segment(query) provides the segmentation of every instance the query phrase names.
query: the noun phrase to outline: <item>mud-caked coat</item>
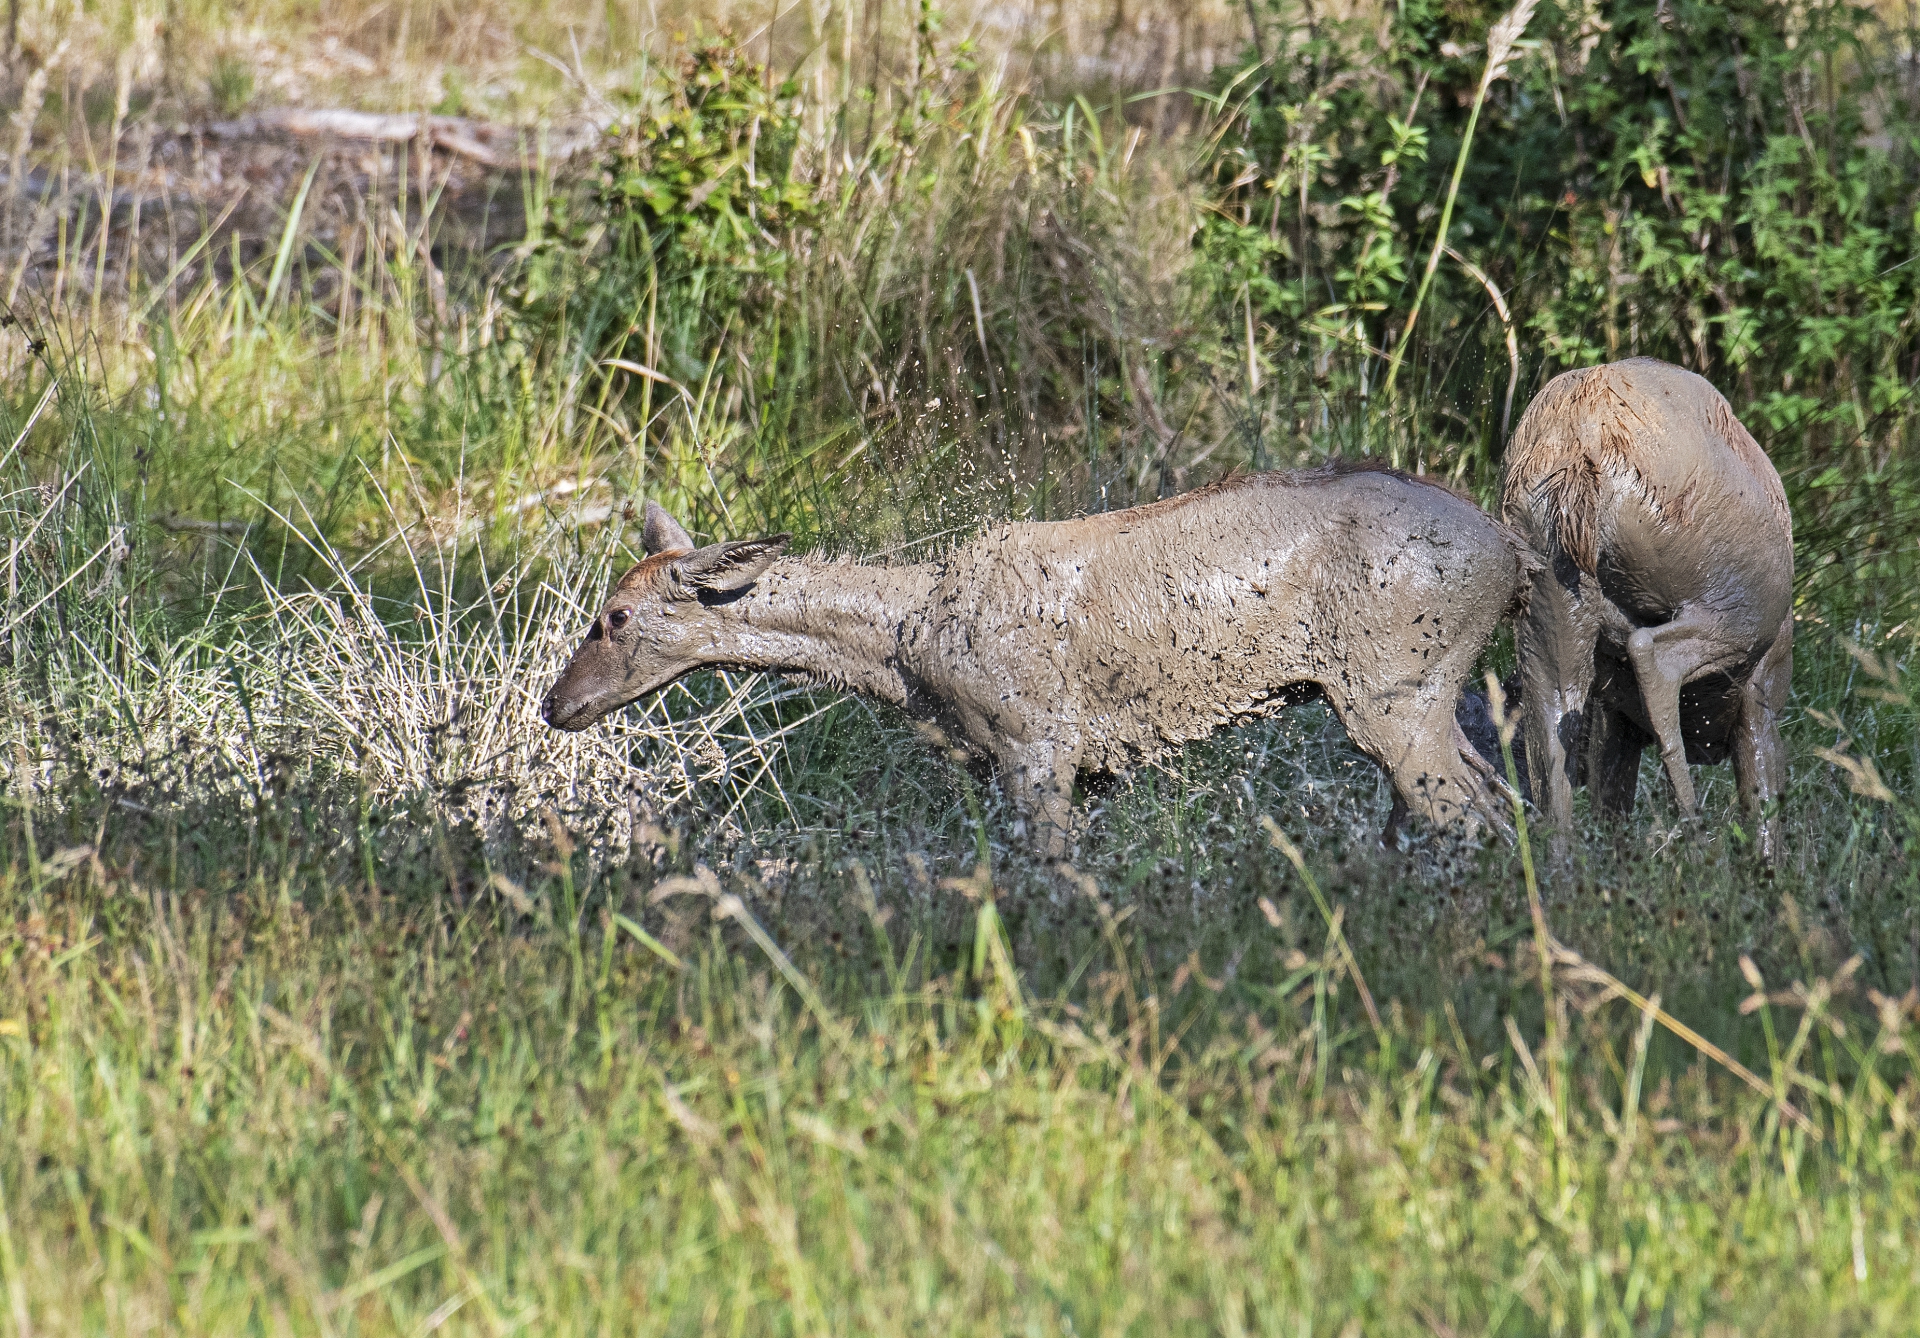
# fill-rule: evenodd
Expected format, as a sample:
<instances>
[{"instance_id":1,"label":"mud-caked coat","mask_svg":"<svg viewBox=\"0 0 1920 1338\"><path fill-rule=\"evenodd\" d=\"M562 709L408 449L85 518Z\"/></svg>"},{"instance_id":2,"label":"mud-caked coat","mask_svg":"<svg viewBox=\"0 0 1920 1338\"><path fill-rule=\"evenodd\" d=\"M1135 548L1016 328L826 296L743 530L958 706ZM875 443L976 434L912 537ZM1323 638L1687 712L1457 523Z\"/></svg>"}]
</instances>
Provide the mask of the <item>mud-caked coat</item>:
<instances>
[{"instance_id":1,"label":"mud-caked coat","mask_svg":"<svg viewBox=\"0 0 1920 1338\"><path fill-rule=\"evenodd\" d=\"M1778 473L1717 390L1695 373L1652 359L1638 358L1556 376L1530 404L1509 445L1502 490L1503 516L1528 536L1544 560L1517 635L1528 771L1563 854L1574 786L1587 782L1597 812L1622 816L1633 809L1641 751L1655 744L1680 809L1693 812L1696 796L1687 765L1732 759L1742 804L1757 818L1760 851L1770 863L1779 857L1780 832L1773 805L1785 785L1785 761L1778 726L1791 678L1793 556L1791 515Z\"/></svg>"},{"instance_id":2,"label":"mud-caked coat","mask_svg":"<svg viewBox=\"0 0 1920 1338\"><path fill-rule=\"evenodd\" d=\"M1065 852L1076 771L1126 772L1225 725L1269 714L1305 697L1323 694L1357 746L1389 774L1397 807L1438 823L1503 824L1502 809L1453 719L1462 686L1496 626L1524 593L1531 555L1519 537L1449 490L1385 470L1342 468L1236 477L1195 493L1138 508L1062 522L1004 524L933 564L887 567L778 558L785 536L696 549L677 524L650 504L646 559L620 580L584 644L546 698L545 718L558 728L578 728L700 666L737 665L811 678L881 698L941 727L990 760L1040 845L1053 855Z\"/></svg>"}]
</instances>

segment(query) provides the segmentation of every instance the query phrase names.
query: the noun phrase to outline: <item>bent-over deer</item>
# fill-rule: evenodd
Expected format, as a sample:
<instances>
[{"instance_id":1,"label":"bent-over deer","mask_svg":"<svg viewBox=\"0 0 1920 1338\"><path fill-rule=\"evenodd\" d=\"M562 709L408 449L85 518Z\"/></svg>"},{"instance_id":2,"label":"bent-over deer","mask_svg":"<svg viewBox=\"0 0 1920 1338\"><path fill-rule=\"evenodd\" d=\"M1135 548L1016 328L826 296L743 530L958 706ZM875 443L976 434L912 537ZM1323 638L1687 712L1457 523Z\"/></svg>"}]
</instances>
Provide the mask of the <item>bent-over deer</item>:
<instances>
[{"instance_id":1,"label":"bent-over deer","mask_svg":"<svg viewBox=\"0 0 1920 1338\"><path fill-rule=\"evenodd\" d=\"M1555 831L1555 852L1563 856L1574 787L1584 776L1598 812L1624 816L1634 805L1640 754L1657 743L1679 808L1691 814L1696 800L1688 765L1732 759L1742 805L1759 817L1758 848L1770 864L1780 857L1778 820L1766 807L1784 788L1786 766L1777 723L1791 679L1793 550L1790 510L1777 471L1716 389L1692 373L1645 357L1558 375L1529 405L1507 450L1502 514L1526 534L1543 558L1518 636L1528 773Z\"/></svg>"},{"instance_id":2,"label":"bent-over deer","mask_svg":"<svg viewBox=\"0 0 1920 1338\"><path fill-rule=\"evenodd\" d=\"M703 666L738 666L798 676L882 699L959 736L990 759L1031 835L1050 857L1066 854L1076 770L1126 771L1217 728L1323 693L1355 744L1387 771L1396 797L1395 817L1408 810L1436 823L1507 824L1453 719L1462 684L1498 622L1517 605L1532 560L1519 536L1444 488L1386 470L1351 466L1233 478L1175 499L1065 522L1005 524L934 563L895 567L783 558L789 535L697 546L661 507L647 504L644 560L623 575L542 706L551 726L577 730Z\"/></svg>"}]
</instances>

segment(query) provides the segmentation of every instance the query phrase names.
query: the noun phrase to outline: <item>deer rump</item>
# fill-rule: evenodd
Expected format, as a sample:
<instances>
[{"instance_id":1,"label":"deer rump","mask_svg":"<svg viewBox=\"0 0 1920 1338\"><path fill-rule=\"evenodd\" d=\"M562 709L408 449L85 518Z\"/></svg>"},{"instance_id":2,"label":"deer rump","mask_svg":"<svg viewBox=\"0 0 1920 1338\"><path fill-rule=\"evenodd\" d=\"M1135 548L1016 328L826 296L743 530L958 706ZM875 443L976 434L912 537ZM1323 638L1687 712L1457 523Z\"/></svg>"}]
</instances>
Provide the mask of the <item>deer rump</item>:
<instances>
[{"instance_id":1,"label":"deer rump","mask_svg":"<svg viewBox=\"0 0 1920 1338\"><path fill-rule=\"evenodd\" d=\"M790 558L754 562L753 576L696 599L685 595L738 544L697 549L662 511L659 550L625 577L547 700L548 721L574 729L703 665L728 664L812 677L880 697L940 726L990 761L1035 843L1054 857L1068 848L1074 778L1081 769L1123 774L1221 726L1270 714L1305 696L1323 695L1357 747L1384 769L1394 790L1396 819L1409 811L1437 824L1506 825L1484 767L1454 721L1462 687L1494 629L1524 595L1531 556L1520 537L1447 489L1380 468L1344 466L1295 473L1241 476L1166 502L1069 521L1002 525L935 564L882 568Z\"/></svg>"},{"instance_id":2,"label":"deer rump","mask_svg":"<svg viewBox=\"0 0 1920 1338\"><path fill-rule=\"evenodd\" d=\"M1777 472L1718 391L1694 373L1655 360L1642 358L1561 374L1531 402L1509 446L1502 491L1503 515L1526 535L1545 559L1518 630L1527 773L1563 856L1574 786L1587 784L1597 813L1623 817L1634 808L1641 751L1656 745L1679 808L1691 814L1696 796L1687 765L1732 760L1742 805L1763 818L1757 834L1762 855L1771 863L1779 857L1778 820L1767 808L1785 786L1785 761L1777 725L1791 675L1793 554L1790 511Z\"/></svg>"}]
</instances>

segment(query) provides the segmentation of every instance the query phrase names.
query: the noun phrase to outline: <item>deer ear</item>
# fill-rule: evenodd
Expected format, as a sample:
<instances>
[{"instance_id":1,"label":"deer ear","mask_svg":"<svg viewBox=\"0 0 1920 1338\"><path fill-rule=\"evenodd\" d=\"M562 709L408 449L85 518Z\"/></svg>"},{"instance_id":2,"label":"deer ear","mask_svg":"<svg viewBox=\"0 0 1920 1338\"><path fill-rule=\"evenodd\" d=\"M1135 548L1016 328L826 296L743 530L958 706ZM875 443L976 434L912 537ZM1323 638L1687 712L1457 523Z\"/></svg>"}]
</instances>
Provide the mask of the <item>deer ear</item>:
<instances>
[{"instance_id":1,"label":"deer ear","mask_svg":"<svg viewBox=\"0 0 1920 1338\"><path fill-rule=\"evenodd\" d=\"M662 552L693 550L696 546L682 526L662 507L650 499L646 504L643 532L643 548L648 557Z\"/></svg>"},{"instance_id":2,"label":"deer ear","mask_svg":"<svg viewBox=\"0 0 1920 1338\"><path fill-rule=\"evenodd\" d=\"M744 589L761 576L791 541L790 533L760 539L725 542L700 549L672 564L670 569L676 583L685 590L695 593L730 593Z\"/></svg>"}]
</instances>

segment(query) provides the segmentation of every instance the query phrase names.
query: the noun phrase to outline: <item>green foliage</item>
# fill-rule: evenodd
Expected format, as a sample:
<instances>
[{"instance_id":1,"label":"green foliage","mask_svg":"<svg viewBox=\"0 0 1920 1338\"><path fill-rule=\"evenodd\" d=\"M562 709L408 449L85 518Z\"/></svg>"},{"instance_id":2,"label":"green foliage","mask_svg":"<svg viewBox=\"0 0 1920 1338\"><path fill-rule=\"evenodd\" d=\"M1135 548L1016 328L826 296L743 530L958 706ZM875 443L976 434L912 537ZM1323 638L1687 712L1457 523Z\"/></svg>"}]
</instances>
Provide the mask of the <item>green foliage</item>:
<instances>
[{"instance_id":1,"label":"green foliage","mask_svg":"<svg viewBox=\"0 0 1920 1338\"><path fill-rule=\"evenodd\" d=\"M1725 389L1791 481L1813 559L1850 547L1871 567L1895 537L1920 534L1910 485L1853 494L1837 507L1819 482L1831 468L1888 480L1911 475L1916 444L1913 387L1920 370L1920 269L1907 262L1920 246L1920 92L1907 73L1907 38L1862 7L1619 0L1541 6L1504 81L1497 83L1467 163L1449 244L1487 273L1514 311L1530 387L1560 368L1643 353L1697 369ZM1208 170L1219 194L1199 242L1222 311L1250 296L1267 334L1260 350L1270 361L1339 355L1339 395L1365 397L1409 305L1411 254L1426 254L1498 6L1412 3L1388 9L1384 43L1370 21L1316 22L1277 0L1266 8L1264 58L1222 82L1223 126ZM1462 265L1444 264L1436 290L1438 320L1421 343L1422 394L1452 405L1455 417L1422 422L1423 457L1486 483L1499 460L1485 410L1506 378L1503 333L1480 284Z\"/></svg>"},{"instance_id":2,"label":"green foliage","mask_svg":"<svg viewBox=\"0 0 1920 1338\"><path fill-rule=\"evenodd\" d=\"M208 79L208 93L215 107L223 116L237 115L251 100L254 89L254 78L251 66L239 56L228 54L218 58Z\"/></svg>"},{"instance_id":3,"label":"green foliage","mask_svg":"<svg viewBox=\"0 0 1920 1338\"><path fill-rule=\"evenodd\" d=\"M672 83L666 104L645 109L618 134L617 144L601 165L596 197L612 228L630 230L642 246L657 238L667 268L676 269L677 251L693 264L724 264L754 273L779 274L791 252L782 239L813 216L816 204L807 183L794 178L795 150L800 131L796 85L790 82L770 91L766 72L730 43L710 43L689 52Z\"/></svg>"},{"instance_id":4,"label":"green foliage","mask_svg":"<svg viewBox=\"0 0 1920 1338\"><path fill-rule=\"evenodd\" d=\"M981 77L962 43L943 67L917 63L914 83L823 107L722 41L694 47L671 73L649 65L587 180L554 195L516 273L521 337L541 367L606 387L598 407L619 419L621 436L681 459L692 434L704 438L703 467L722 490L758 493L757 507L781 526L846 533L852 497L871 499L867 532L901 540L910 514L925 531L1008 510L1052 513L1158 493L1179 482L1166 448L1206 389L1171 376L1188 304L1180 280L1186 223L1135 154L1141 135L1082 99L1051 108ZM676 404L717 412L716 431L690 434Z\"/></svg>"},{"instance_id":5,"label":"green foliage","mask_svg":"<svg viewBox=\"0 0 1920 1338\"><path fill-rule=\"evenodd\" d=\"M814 183L799 176L796 151L801 129L796 85L772 86L768 72L727 40L715 40L691 48L672 71L647 66L587 176L553 198L522 274L522 302L537 328L552 328L571 304L585 324L569 336L576 346L603 357L625 350L632 323L644 313L665 313L669 341L667 360L680 376L698 377L707 349L737 322L751 321L778 297L779 286L820 209Z\"/></svg>"}]
</instances>

